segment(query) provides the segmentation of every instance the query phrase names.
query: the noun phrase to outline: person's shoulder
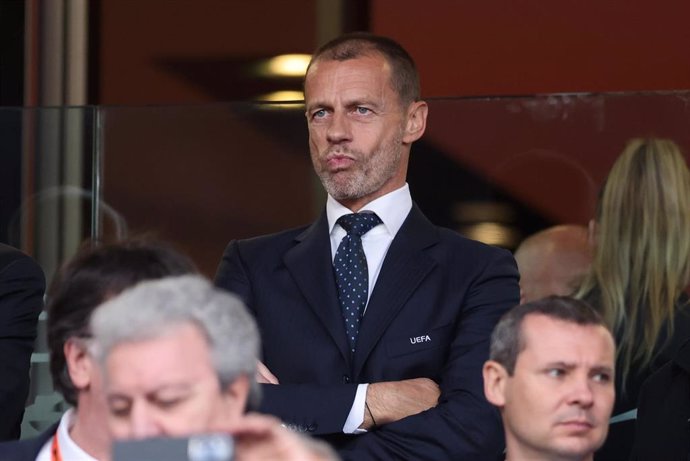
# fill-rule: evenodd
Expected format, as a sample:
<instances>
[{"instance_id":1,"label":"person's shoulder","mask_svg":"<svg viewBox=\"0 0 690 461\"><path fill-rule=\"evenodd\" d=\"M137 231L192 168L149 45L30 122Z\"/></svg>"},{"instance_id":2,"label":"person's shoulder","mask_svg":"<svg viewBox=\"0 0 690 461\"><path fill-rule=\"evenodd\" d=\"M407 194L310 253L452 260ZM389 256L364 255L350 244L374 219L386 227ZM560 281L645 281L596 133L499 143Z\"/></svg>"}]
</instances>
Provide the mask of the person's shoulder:
<instances>
[{"instance_id":1,"label":"person's shoulder","mask_svg":"<svg viewBox=\"0 0 690 461\"><path fill-rule=\"evenodd\" d=\"M40 279L44 279L44 275L42 269L36 261L28 255L17 249L8 245L0 244L0 276L9 274L13 277L26 277Z\"/></svg>"},{"instance_id":2,"label":"person's shoulder","mask_svg":"<svg viewBox=\"0 0 690 461\"><path fill-rule=\"evenodd\" d=\"M0 460L5 461L34 461L41 449L53 436L57 430L58 422L34 438L19 440L0 442Z\"/></svg>"},{"instance_id":3,"label":"person's shoulder","mask_svg":"<svg viewBox=\"0 0 690 461\"><path fill-rule=\"evenodd\" d=\"M286 243L294 242L298 237L306 232L312 225L306 225L297 227L273 233L243 239L239 239L235 241L237 245L248 249L279 245Z\"/></svg>"},{"instance_id":4,"label":"person's shoulder","mask_svg":"<svg viewBox=\"0 0 690 461\"><path fill-rule=\"evenodd\" d=\"M451 229L440 227L436 227L438 234L437 244L429 248L427 253L446 270L451 272L457 277L473 280L481 275L491 277L507 277L512 279L516 287L519 276L516 262L511 252L505 249L471 239Z\"/></svg>"},{"instance_id":5,"label":"person's shoulder","mask_svg":"<svg viewBox=\"0 0 690 461\"><path fill-rule=\"evenodd\" d=\"M277 257L282 257L281 255L296 245L301 238L311 232L314 225L310 225L298 227L274 233L243 239L232 240L228 245L224 253L225 257L234 257L231 255L238 255L246 261L260 261ZM326 234L324 238L328 237Z\"/></svg>"},{"instance_id":6,"label":"person's shoulder","mask_svg":"<svg viewBox=\"0 0 690 461\"><path fill-rule=\"evenodd\" d=\"M415 205L412 210L401 231L405 233L405 239L421 239L423 246L429 250L433 258L439 261L443 261L451 266L464 271L480 272L488 268L496 268L500 271L507 271L507 273L517 273L517 267L512 253L508 250L471 239L452 229L436 225Z\"/></svg>"},{"instance_id":7,"label":"person's shoulder","mask_svg":"<svg viewBox=\"0 0 690 461\"><path fill-rule=\"evenodd\" d=\"M455 230L436 225L427 217L417 205L414 205L406 222L407 226L403 225L405 230L409 236L415 237L424 236L428 237L435 234L431 241L436 240L443 247L448 248L452 251L458 251L464 254L474 254L482 256L495 257L501 255L507 255L512 258L511 253L507 250L468 238Z\"/></svg>"},{"instance_id":8,"label":"person's shoulder","mask_svg":"<svg viewBox=\"0 0 690 461\"><path fill-rule=\"evenodd\" d=\"M24 259L31 260L31 258L27 255L18 249L9 245L4 244L0 242L0 269L1 269L15 261Z\"/></svg>"},{"instance_id":9,"label":"person's shoulder","mask_svg":"<svg viewBox=\"0 0 690 461\"><path fill-rule=\"evenodd\" d=\"M34 461L36 455L42 446L37 439L27 439L25 440L17 440L0 442L0 458L4 461Z\"/></svg>"}]
</instances>

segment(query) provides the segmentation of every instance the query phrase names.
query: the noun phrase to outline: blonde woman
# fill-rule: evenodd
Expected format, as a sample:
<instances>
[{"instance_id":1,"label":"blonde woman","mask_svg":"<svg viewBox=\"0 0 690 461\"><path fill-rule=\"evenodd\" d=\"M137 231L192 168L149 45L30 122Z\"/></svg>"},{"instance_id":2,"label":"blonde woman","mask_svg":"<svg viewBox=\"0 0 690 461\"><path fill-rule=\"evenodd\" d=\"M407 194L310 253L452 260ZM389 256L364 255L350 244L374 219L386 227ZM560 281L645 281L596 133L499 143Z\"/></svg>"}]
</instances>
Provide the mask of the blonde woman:
<instances>
[{"instance_id":1,"label":"blonde woman","mask_svg":"<svg viewBox=\"0 0 690 461\"><path fill-rule=\"evenodd\" d=\"M649 374L671 359L678 348L690 335L690 310L684 290L690 281L690 173L678 146L671 141L662 139L636 139L630 141L611 169L598 203L596 221L591 227L595 244L593 264L576 295L589 301L600 310L616 337L618 345L616 373L616 399L609 438L595 459L627 459L634 440L634 417L640 385Z\"/></svg>"}]
</instances>

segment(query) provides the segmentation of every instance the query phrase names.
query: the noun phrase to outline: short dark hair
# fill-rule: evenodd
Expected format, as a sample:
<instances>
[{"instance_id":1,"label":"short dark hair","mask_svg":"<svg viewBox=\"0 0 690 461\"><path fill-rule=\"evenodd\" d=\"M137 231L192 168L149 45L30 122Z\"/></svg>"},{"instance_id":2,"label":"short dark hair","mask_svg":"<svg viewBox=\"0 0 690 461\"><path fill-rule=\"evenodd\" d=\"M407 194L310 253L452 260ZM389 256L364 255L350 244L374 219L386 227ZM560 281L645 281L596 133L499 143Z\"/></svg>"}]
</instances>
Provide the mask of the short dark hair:
<instances>
[{"instance_id":1,"label":"short dark hair","mask_svg":"<svg viewBox=\"0 0 690 461\"><path fill-rule=\"evenodd\" d=\"M389 38L365 32L355 32L342 35L320 47L314 54L310 62L305 75L305 81L311 67L318 60L327 60L344 61L378 53L384 57L391 67L391 85L398 95L401 103L405 105L420 99L420 87L418 71L412 58L400 44Z\"/></svg>"},{"instance_id":2,"label":"short dark hair","mask_svg":"<svg viewBox=\"0 0 690 461\"><path fill-rule=\"evenodd\" d=\"M538 314L546 316L550 318L580 325L599 325L608 329L601 315L587 302L564 296L551 296L521 305L515 307L503 315L491 334L490 359L499 363L505 368L509 375L513 375L518 355L525 347L525 342L522 332L522 326L524 318L529 315Z\"/></svg>"},{"instance_id":3,"label":"short dark hair","mask_svg":"<svg viewBox=\"0 0 690 461\"><path fill-rule=\"evenodd\" d=\"M145 239L139 239L99 246L89 242L82 247L75 256L61 268L52 283L48 293L47 306L47 333L50 356L50 369L55 389L59 391L68 403L77 406L77 392L70 378L64 354L64 345L71 338L86 338L90 337L89 322L92 313L102 302L141 281L198 272L190 259L163 243Z\"/></svg>"}]
</instances>

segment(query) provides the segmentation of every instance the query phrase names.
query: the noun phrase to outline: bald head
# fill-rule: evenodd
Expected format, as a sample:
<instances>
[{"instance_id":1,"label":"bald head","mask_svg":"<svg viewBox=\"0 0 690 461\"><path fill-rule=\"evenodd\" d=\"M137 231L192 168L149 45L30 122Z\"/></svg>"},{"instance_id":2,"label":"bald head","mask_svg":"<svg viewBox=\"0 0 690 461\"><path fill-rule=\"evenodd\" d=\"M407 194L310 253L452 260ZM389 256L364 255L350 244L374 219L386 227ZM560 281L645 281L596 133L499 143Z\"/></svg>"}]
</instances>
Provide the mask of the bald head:
<instances>
[{"instance_id":1,"label":"bald head","mask_svg":"<svg viewBox=\"0 0 690 461\"><path fill-rule=\"evenodd\" d=\"M533 301L551 295L569 295L574 292L591 264L591 250L588 240L588 232L586 227L575 225L559 225L544 230L532 235L523 241L515 252L515 256L521 277L520 283L521 293L521 303Z\"/></svg>"}]
</instances>

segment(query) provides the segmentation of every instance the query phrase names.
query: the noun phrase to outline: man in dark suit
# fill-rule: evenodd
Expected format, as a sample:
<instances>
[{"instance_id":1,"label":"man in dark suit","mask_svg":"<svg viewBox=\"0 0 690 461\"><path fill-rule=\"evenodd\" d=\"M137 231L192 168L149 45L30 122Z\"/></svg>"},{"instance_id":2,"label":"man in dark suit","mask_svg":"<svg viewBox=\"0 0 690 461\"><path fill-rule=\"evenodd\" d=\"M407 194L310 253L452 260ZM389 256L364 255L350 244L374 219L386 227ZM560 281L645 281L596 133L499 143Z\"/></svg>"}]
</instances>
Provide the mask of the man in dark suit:
<instances>
[{"instance_id":1,"label":"man in dark suit","mask_svg":"<svg viewBox=\"0 0 690 461\"><path fill-rule=\"evenodd\" d=\"M518 272L510 253L468 240L451 231L433 226L412 201L406 179L410 147L425 131L428 107L420 98L417 70L408 53L392 40L367 34L350 34L326 44L312 58L305 80L305 102L313 165L329 195L325 212L309 227L243 241L233 241L227 247L215 278L218 285L241 295L255 316L262 334L264 364L259 380L265 382L262 411L279 416L290 428L327 437L345 459L468 459L486 460L501 454L503 445L500 417L483 396L481 368L488 356L490 332L502 314L519 301Z\"/></svg>"},{"instance_id":2,"label":"man in dark suit","mask_svg":"<svg viewBox=\"0 0 690 461\"><path fill-rule=\"evenodd\" d=\"M34 343L37 333L38 317L43 308L43 298L45 287L45 279L41 267L28 256L12 247L0 243L0 416L0 440L19 439L22 416L29 390L29 374L31 355L34 349Z\"/></svg>"}]
</instances>

